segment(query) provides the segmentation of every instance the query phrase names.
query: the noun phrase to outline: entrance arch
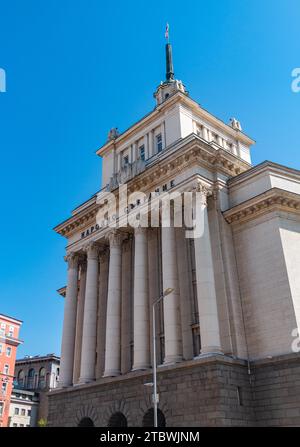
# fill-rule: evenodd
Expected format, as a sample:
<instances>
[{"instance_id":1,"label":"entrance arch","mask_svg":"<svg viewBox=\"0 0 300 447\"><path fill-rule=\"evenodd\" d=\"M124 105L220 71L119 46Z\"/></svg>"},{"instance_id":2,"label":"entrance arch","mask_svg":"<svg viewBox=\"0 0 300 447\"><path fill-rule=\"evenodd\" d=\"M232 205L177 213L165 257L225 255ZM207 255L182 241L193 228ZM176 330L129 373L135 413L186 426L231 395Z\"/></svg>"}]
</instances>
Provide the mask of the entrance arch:
<instances>
[{"instance_id":1,"label":"entrance arch","mask_svg":"<svg viewBox=\"0 0 300 447\"><path fill-rule=\"evenodd\" d=\"M126 427L128 426L127 422L127 418L125 416L122 412L115 412L110 418L108 423L108 427Z\"/></svg>"},{"instance_id":2,"label":"entrance arch","mask_svg":"<svg viewBox=\"0 0 300 447\"><path fill-rule=\"evenodd\" d=\"M154 427L154 412L153 408L150 408L144 415L142 423L143 428L144 427ZM158 427L166 427L166 421L165 417L163 413L160 409L157 409L157 417Z\"/></svg>"},{"instance_id":3,"label":"entrance arch","mask_svg":"<svg viewBox=\"0 0 300 447\"><path fill-rule=\"evenodd\" d=\"M92 419L88 417L83 417L85 418L82 418L78 424L78 427L94 427L94 423Z\"/></svg>"}]
</instances>

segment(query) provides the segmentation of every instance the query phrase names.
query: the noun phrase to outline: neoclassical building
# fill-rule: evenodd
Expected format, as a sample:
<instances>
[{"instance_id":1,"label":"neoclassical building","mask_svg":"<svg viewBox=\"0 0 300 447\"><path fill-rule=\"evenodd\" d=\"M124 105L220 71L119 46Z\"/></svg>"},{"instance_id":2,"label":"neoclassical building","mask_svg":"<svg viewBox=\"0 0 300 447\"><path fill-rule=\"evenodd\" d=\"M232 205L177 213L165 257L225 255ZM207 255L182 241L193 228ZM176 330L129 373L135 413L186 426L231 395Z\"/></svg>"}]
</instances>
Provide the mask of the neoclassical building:
<instances>
[{"instance_id":1,"label":"neoclassical building","mask_svg":"<svg viewBox=\"0 0 300 447\"><path fill-rule=\"evenodd\" d=\"M112 128L105 144L96 152L102 159L102 188L74 211L69 218L55 227L55 231L66 238L67 288L60 291L65 297L60 376L60 386L49 395L49 426L150 426L153 422L152 400L153 324L152 306L168 288L170 293L155 306L156 331L155 335L156 359L158 365L159 424L170 426L267 425L300 425L300 369L298 335L300 316L300 172L268 161L252 167L250 151L254 141L244 133L238 120L232 119L226 124L203 108L189 96L182 82L175 79L172 61L171 46L166 44L166 80L159 85L154 95L155 109L122 133ZM142 205L139 194L156 197L196 191L196 199L200 204L203 227L200 237L187 237L187 226L163 225L159 207L157 225L120 225L121 215L137 212ZM115 226L105 211L108 199L113 194L116 200ZM125 185L133 199L121 210L120 185Z\"/></svg>"}]
</instances>

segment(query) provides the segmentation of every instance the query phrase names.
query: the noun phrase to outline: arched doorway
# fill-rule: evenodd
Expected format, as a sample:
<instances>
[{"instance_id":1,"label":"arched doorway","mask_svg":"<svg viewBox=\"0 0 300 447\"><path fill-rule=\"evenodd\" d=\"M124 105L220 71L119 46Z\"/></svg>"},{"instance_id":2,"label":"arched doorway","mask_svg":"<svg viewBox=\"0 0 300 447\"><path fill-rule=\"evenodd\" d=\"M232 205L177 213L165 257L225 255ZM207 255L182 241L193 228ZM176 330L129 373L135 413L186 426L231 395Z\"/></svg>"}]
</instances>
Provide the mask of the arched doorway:
<instances>
[{"instance_id":1,"label":"arched doorway","mask_svg":"<svg viewBox=\"0 0 300 447\"><path fill-rule=\"evenodd\" d=\"M87 417L83 417L85 418L82 418L78 424L78 427L94 427L94 423L91 418Z\"/></svg>"},{"instance_id":2,"label":"arched doorway","mask_svg":"<svg viewBox=\"0 0 300 447\"><path fill-rule=\"evenodd\" d=\"M143 418L142 425L144 427L153 427L154 425L154 412L153 408L151 408L145 413ZM157 415L158 427L166 427L166 421L165 417L163 413L159 408L157 411Z\"/></svg>"},{"instance_id":3,"label":"arched doorway","mask_svg":"<svg viewBox=\"0 0 300 447\"><path fill-rule=\"evenodd\" d=\"M125 416L122 412L115 412L110 418L108 423L108 427L126 427L128 426L127 422L127 418Z\"/></svg>"}]
</instances>

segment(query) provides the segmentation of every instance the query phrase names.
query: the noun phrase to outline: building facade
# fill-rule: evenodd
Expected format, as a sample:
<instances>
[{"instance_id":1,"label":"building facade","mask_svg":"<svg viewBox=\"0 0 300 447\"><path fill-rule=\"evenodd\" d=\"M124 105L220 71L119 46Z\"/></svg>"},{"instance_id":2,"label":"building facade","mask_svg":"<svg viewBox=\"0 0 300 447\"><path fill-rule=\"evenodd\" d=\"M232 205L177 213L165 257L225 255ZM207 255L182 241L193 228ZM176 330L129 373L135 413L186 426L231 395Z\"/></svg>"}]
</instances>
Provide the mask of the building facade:
<instances>
[{"instance_id":1,"label":"building facade","mask_svg":"<svg viewBox=\"0 0 300 447\"><path fill-rule=\"evenodd\" d=\"M16 355L17 348L21 342L19 338L19 332L22 321L16 319L2 314L0 314L0 427L8 427L9 408L13 384Z\"/></svg>"},{"instance_id":2,"label":"building facade","mask_svg":"<svg viewBox=\"0 0 300 447\"><path fill-rule=\"evenodd\" d=\"M9 427L33 427L37 426L38 418L39 399L37 393L27 390L14 388L12 391L9 412Z\"/></svg>"},{"instance_id":3,"label":"building facade","mask_svg":"<svg viewBox=\"0 0 300 447\"><path fill-rule=\"evenodd\" d=\"M32 426L41 420L47 421L48 417L48 392L57 388L59 379L60 367L60 358L54 354L48 354L44 356L27 356L16 361L15 372L15 379L14 388L15 400L22 400L24 394L27 405L34 405L34 411L29 425ZM31 403L26 396L32 396ZM19 401L14 403L14 407L18 406ZM10 411L14 414L14 409ZM19 414L15 416L20 416Z\"/></svg>"},{"instance_id":4,"label":"building facade","mask_svg":"<svg viewBox=\"0 0 300 447\"><path fill-rule=\"evenodd\" d=\"M154 110L120 135L117 129L110 131L107 143L96 152L102 159L102 189L75 210L69 218L54 229L67 239L66 258L68 271L62 343L60 387L49 395L49 426L95 425L100 426L149 426L153 424L152 388L144 385L151 382L154 338L158 365L159 424L165 426L274 425L300 425L300 365L298 332L300 313L300 172L271 162L252 167L250 150L254 141L244 133L238 120L232 118L229 124L224 123L191 99L182 83L174 78L171 47L166 45L167 72L165 81L160 84L154 95L156 102ZM192 211L181 226L176 219L185 214L187 207ZM195 227L199 210L200 233L187 231ZM185 202L175 202L179 195ZM156 323L153 335L153 317Z\"/></svg>"}]
</instances>

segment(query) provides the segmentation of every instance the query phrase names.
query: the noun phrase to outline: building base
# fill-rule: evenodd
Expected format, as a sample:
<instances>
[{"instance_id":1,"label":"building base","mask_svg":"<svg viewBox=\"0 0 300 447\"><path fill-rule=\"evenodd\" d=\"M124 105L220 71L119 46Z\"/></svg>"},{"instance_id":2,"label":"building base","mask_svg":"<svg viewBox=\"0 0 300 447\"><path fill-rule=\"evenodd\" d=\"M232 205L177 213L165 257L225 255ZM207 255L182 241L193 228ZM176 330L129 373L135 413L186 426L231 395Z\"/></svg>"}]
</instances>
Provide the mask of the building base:
<instances>
[{"instance_id":1,"label":"building base","mask_svg":"<svg viewBox=\"0 0 300 447\"><path fill-rule=\"evenodd\" d=\"M201 358L158 369L159 415L160 424L168 427L235 426L300 426L300 354L293 354L251 363L251 374L248 373L247 362L220 355ZM114 426L143 427L151 425L153 416L152 403L152 388L144 385L152 381L151 371L138 371L114 378L105 378L93 383L61 390L56 390L49 393L49 414L48 425L53 427L62 426L94 425L100 427Z\"/></svg>"}]
</instances>

